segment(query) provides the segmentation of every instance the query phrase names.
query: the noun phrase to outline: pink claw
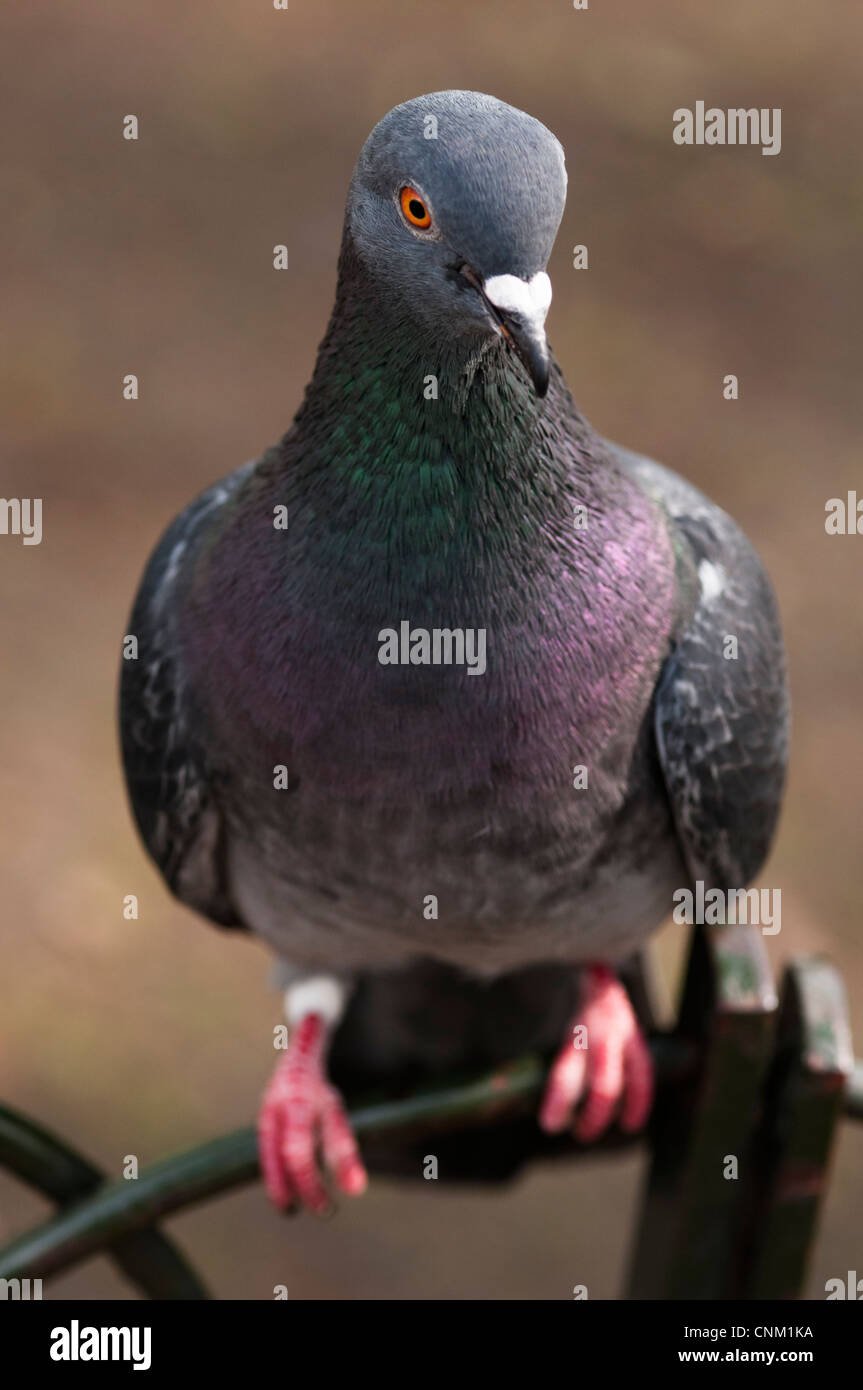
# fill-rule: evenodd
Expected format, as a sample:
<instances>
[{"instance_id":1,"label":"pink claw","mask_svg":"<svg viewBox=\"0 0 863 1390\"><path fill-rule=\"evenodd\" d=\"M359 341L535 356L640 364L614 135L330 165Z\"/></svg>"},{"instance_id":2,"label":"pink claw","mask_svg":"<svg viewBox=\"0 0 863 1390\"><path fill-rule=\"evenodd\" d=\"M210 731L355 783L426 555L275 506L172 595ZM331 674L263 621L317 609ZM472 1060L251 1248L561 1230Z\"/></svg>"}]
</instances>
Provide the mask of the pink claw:
<instances>
[{"instance_id":1,"label":"pink claw","mask_svg":"<svg viewBox=\"0 0 863 1390\"><path fill-rule=\"evenodd\" d=\"M264 1096L258 1118L258 1137L260 1164L267 1192L276 1206L284 1209L300 1204L321 1215L330 1207L330 1198L318 1160L319 1142L323 1166L333 1177L338 1188L348 1195L359 1195L367 1186L367 1175L340 1096L327 1079L324 1060L328 1032L326 1024L319 1014L308 1014L292 1032L288 1049L273 1075Z\"/></svg>"},{"instance_id":2,"label":"pink claw","mask_svg":"<svg viewBox=\"0 0 863 1390\"><path fill-rule=\"evenodd\" d=\"M582 1004L572 1026L586 1029L586 1047L576 1047L574 1038L559 1052L550 1073L538 1121L548 1133L557 1133L572 1125L575 1136L584 1143L598 1138L609 1126L618 1111L620 1128L630 1133L643 1127L651 1110L654 1088L653 1064L648 1047L624 988L609 967L598 965L586 969ZM580 1100L584 1101L579 1115L573 1121L574 1109Z\"/></svg>"}]
</instances>

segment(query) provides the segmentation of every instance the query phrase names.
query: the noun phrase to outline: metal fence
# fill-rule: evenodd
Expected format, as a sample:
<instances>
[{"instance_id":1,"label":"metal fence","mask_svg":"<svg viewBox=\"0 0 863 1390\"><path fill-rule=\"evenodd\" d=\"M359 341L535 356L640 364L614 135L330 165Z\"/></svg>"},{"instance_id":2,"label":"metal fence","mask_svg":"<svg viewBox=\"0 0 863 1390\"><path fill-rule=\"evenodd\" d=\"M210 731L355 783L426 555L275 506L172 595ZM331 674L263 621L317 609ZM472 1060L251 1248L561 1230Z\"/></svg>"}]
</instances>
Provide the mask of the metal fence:
<instances>
[{"instance_id":1,"label":"metal fence","mask_svg":"<svg viewBox=\"0 0 863 1390\"><path fill-rule=\"evenodd\" d=\"M854 1061L843 986L837 969L825 958L801 958L788 965L777 996L760 935L747 926L695 930L677 1022L668 1033L654 1029L647 991L637 1001L642 1019L649 1028L659 1086L647 1137L612 1134L603 1143L607 1148L647 1142L650 1158L624 1297L635 1299L799 1298L826 1188L832 1146L842 1115L863 1120L863 1063ZM173 1212L259 1178L254 1129L242 1129L151 1165L132 1181L108 1182L100 1171L60 1139L9 1108L0 1106L0 1164L58 1205L57 1215L0 1250L0 1280L46 1279L98 1253L107 1253L142 1294L155 1299L204 1299L210 1296L203 1282L156 1223ZM482 1077L452 1080L397 1100L351 1107L351 1122L360 1140L398 1139L401 1143L443 1134L467 1149L489 1130L507 1132L510 1172L529 1162L579 1154L573 1139L545 1137L532 1122L544 1085L548 1059L527 1056Z\"/></svg>"}]
</instances>

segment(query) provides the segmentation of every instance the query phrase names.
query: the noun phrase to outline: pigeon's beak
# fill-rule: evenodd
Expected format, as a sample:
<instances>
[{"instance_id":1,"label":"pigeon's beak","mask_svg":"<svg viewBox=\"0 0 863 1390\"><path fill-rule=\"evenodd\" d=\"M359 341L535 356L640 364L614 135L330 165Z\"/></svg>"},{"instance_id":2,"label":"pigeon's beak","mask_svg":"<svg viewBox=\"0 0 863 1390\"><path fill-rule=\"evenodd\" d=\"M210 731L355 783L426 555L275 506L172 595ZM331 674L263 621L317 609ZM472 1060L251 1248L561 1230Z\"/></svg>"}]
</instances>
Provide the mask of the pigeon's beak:
<instances>
[{"instance_id":1,"label":"pigeon's beak","mask_svg":"<svg viewBox=\"0 0 863 1390\"><path fill-rule=\"evenodd\" d=\"M480 291L501 331L510 340L529 373L538 396L546 396L549 380L549 352L544 326L552 295L551 282L546 272L538 272L529 281L507 274L491 277L480 284Z\"/></svg>"}]
</instances>

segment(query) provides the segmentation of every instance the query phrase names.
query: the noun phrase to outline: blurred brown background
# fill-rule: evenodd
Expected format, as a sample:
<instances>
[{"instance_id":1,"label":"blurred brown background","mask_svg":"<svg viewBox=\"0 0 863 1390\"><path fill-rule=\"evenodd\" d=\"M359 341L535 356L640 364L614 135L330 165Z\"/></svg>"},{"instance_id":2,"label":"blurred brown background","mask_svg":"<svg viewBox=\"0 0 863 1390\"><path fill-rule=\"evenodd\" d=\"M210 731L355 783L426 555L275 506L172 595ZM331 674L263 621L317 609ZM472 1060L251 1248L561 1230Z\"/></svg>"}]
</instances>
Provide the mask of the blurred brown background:
<instances>
[{"instance_id":1,"label":"blurred brown background","mask_svg":"<svg viewBox=\"0 0 863 1390\"><path fill-rule=\"evenodd\" d=\"M138 846L124 799L115 746L114 689L125 618L148 552L166 523L196 492L280 436L297 408L331 305L344 196L354 159L371 125L399 100L447 86L484 89L538 116L563 140L571 194L554 259L550 336L580 405L600 430L677 468L737 516L767 560L785 617L795 710L792 780L779 841L761 883L782 889L783 933L768 944L777 966L790 952L826 950L842 964L863 1052L863 941L860 930L860 739L863 537L826 537L824 501L861 485L861 54L863 10L854 0L596 1L579 13L567 1L417 4L292 0L286 14L262 0L60 6L34 0L5 17L2 105L2 495L44 498L44 542L36 548L2 536L2 864L0 1096L58 1129L119 1177L123 1154L152 1159L251 1120L272 1057L271 1030L280 1013L261 947L211 930L171 900ZM329 1223L277 1221L259 1188L231 1195L168 1223L223 1298L268 1298L280 1282L296 1297L566 1297L583 1281L594 1298L617 1295L643 1159L636 1155L529 1174L512 1189L491 1194L378 1184ZM823 1298L825 1278L863 1268L862 1131L844 1128L809 1293ZM701 99L719 106L782 107L782 154L770 159L754 148L680 148L672 142L672 111ZM129 1296L107 1261L97 1260L51 1286L51 1296ZM43 1202L0 1176L0 1242L47 1214ZM571 246L588 243L590 271L571 269ZM273 271L272 246L288 243L291 270ZM722 377L739 374L740 401L722 400ZM140 401L122 400L122 376L139 375ZM141 120L137 144L120 138L127 112ZM139 894L140 921L123 920L122 898ZM681 928L664 929L664 958L676 955Z\"/></svg>"}]
</instances>

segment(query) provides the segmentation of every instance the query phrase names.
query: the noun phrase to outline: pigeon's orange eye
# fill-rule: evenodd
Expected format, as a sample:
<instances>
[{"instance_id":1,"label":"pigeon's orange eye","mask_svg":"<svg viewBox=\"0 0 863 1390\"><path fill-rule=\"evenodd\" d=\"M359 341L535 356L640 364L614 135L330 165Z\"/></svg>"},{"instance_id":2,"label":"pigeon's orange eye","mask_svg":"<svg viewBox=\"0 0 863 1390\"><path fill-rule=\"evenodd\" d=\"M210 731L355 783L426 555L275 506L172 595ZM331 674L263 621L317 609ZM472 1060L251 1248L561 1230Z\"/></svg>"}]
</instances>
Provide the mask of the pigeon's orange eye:
<instances>
[{"instance_id":1,"label":"pigeon's orange eye","mask_svg":"<svg viewBox=\"0 0 863 1390\"><path fill-rule=\"evenodd\" d=\"M426 204L415 189L408 186L402 189L400 195L400 205L403 216L410 225L423 230L428 229L431 225L431 214Z\"/></svg>"}]
</instances>

